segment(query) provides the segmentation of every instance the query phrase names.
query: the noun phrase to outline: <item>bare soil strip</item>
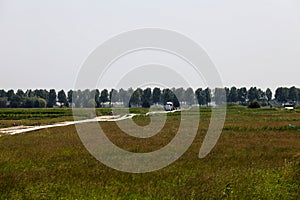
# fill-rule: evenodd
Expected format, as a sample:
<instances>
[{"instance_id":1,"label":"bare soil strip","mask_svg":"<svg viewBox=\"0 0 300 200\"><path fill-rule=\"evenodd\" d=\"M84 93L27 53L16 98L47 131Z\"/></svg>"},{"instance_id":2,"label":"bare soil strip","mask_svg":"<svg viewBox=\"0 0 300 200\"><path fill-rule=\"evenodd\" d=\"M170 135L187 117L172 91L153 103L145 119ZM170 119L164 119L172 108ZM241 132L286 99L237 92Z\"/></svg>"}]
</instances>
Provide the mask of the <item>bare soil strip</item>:
<instances>
[{"instance_id":1,"label":"bare soil strip","mask_svg":"<svg viewBox=\"0 0 300 200\"><path fill-rule=\"evenodd\" d=\"M0 134L6 134L13 135L43 129L57 127L72 125L80 123L95 122L115 121L119 121L123 120L130 119L135 116L140 114L127 114L123 116L118 115L114 115L102 116L96 117L92 119L81 120L75 121L70 121L62 122L54 124L49 125L33 126L22 126L24 125L19 126L4 128L0 129ZM175 112L180 111L182 110L175 110L171 111L154 111L146 113L146 116L153 114L161 114L171 112Z\"/></svg>"},{"instance_id":2,"label":"bare soil strip","mask_svg":"<svg viewBox=\"0 0 300 200\"><path fill-rule=\"evenodd\" d=\"M0 133L4 134L8 134L12 135L22 133L38 130L43 129L57 127L66 126L75 124L80 123L94 122L107 121L116 121L128 119L132 118L135 114L128 114L126 115L121 117L120 115L112 116L101 116L91 119L82 120L76 121L70 121L62 122L54 124L49 125L33 126L19 126L4 128L0 129Z\"/></svg>"}]
</instances>

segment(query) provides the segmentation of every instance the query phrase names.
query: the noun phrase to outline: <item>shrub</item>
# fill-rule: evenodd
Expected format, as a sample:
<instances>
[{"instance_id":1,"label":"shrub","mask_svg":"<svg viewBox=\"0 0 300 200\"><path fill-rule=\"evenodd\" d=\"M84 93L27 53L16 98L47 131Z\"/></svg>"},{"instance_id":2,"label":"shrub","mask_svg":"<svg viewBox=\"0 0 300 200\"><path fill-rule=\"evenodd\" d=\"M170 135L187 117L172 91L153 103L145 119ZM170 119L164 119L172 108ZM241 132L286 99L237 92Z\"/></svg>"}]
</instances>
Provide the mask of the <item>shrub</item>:
<instances>
[{"instance_id":1,"label":"shrub","mask_svg":"<svg viewBox=\"0 0 300 200\"><path fill-rule=\"evenodd\" d=\"M259 102L257 101L253 101L249 103L251 104L248 105L248 108L260 108L261 106Z\"/></svg>"},{"instance_id":2,"label":"shrub","mask_svg":"<svg viewBox=\"0 0 300 200\"><path fill-rule=\"evenodd\" d=\"M7 97L1 97L0 100L0 108L6 108L7 104Z\"/></svg>"}]
</instances>

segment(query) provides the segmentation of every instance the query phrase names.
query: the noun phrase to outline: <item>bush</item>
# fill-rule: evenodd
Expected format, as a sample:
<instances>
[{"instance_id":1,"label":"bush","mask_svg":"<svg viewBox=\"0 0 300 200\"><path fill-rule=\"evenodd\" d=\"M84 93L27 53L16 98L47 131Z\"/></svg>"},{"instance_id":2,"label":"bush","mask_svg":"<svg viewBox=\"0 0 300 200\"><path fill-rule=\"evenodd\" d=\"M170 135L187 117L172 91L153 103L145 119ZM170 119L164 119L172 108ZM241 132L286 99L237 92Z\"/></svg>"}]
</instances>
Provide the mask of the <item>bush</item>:
<instances>
[{"instance_id":1,"label":"bush","mask_svg":"<svg viewBox=\"0 0 300 200\"><path fill-rule=\"evenodd\" d=\"M248 105L248 108L260 108L261 106L259 102L257 101L253 101L249 103L251 104Z\"/></svg>"},{"instance_id":2,"label":"bush","mask_svg":"<svg viewBox=\"0 0 300 200\"><path fill-rule=\"evenodd\" d=\"M45 108L47 103L47 101L46 100L42 98L38 98L36 102L35 103L36 107L41 108Z\"/></svg>"},{"instance_id":3,"label":"bush","mask_svg":"<svg viewBox=\"0 0 300 200\"><path fill-rule=\"evenodd\" d=\"M7 104L7 97L1 97L0 100L0 108L6 108Z\"/></svg>"},{"instance_id":4,"label":"bush","mask_svg":"<svg viewBox=\"0 0 300 200\"><path fill-rule=\"evenodd\" d=\"M86 107L91 108L95 108L96 106L96 101L94 99L90 99L88 102Z\"/></svg>"}]
</instances>

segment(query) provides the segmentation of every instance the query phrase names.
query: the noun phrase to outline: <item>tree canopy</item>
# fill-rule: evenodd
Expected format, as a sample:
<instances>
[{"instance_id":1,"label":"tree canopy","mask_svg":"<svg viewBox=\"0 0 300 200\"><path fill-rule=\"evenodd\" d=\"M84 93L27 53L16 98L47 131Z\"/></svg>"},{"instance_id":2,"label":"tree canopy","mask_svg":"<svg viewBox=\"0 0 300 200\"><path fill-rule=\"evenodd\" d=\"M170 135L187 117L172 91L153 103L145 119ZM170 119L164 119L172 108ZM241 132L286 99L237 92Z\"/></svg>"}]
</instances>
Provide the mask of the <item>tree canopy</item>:
<instances>
[{"instance_id":1,"label":"tree canopy","mask_svg":"<svg viewBox=\"0 0 300 200\"><path fill-rule=\"evenodd\" d=\"M245 87L238 88L234 87L228 88L216 88L212 89L208 88L197 88L195 91L191 88L155 88L119 89L120 90L112 89L111 90L105 89L101 90L97 89L91 90L70 90L66 92L63 90L56 91L55 89L45 90L47 89L29 89L25 91L18 89L17 91L11 90L6 91L3 89L0 90L0 108L27 108L56 107L60 106L69 107L103 107L107 106L140 107L149 107L152 105L163 105L170 101L177 107L184 105L190 106L197 104L201 106L208 106L213 103L219 105L228 102L235 103L247 106L252 102L256 101L263 106L271 104L281 105L287 103L299 104L300 100L300 89L294 86L289 88L285 87L280 87L276 89L273 98L273 92L268 87L264 92L262 89L255 87L251 87L248 89Z\"/></svg>"}]
</instances>

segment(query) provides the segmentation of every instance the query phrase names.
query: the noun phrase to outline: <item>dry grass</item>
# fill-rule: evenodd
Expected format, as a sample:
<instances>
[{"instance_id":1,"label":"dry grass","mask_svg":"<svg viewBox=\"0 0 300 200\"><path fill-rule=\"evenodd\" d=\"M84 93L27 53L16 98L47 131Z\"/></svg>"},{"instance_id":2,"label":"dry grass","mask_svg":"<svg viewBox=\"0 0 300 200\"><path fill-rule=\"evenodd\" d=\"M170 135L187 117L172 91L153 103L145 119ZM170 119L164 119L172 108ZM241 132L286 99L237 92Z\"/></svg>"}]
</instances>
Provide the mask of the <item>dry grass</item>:
<instances>
[{"instance_id":1,"label":"dry grass","mask_svg":"<svg viewBox=\"0 0 300 200\"><path fill-rule=\"evenodd\" d=\"M288 124L292 123L299 126L300 116L299 112L289 112L277 110L255 110L236 108L229 108L225 128L216 146L210 154L204 159L198 159L199 150L209 122L210 111L203 108L199 131L193 144L181 158L166 168L154 172L142 174L133 174L116 171L102 164L92 157L83 146L77 134L74 126L55 128L17 135L0 137L0 199L300 199L300 133L295 129L288 128ZM176 133L181 115L175 114L169 116L164 128L160 133L150 139L139 139L131 137L125 134L112 122L100 123L102 127L113 142L124 149L136 152L146 152L158 149L168 143ZM134 119L139 125L147 125L150 120L144 117Z\"/></svg>"}]
</instances>

